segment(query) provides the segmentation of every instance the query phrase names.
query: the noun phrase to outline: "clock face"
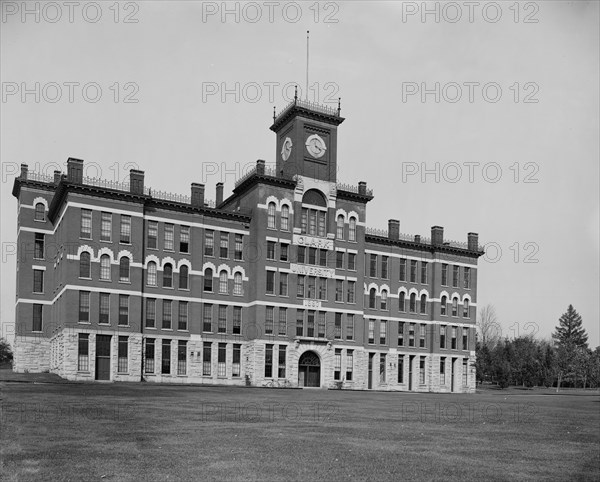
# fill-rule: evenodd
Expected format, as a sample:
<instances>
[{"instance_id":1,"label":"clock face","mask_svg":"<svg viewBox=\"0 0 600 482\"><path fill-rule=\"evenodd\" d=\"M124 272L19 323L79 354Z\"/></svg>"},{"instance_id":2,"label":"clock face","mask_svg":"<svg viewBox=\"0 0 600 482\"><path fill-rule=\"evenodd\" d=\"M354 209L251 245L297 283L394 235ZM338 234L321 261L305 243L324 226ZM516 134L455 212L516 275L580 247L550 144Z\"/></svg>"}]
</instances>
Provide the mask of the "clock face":
<instances>
[{"instance_id":1,"label":"clock face","mask_svg":"<svg viewBox=\"0 0 600 482\"><path fill-rule=\"evenodd\" d=\"M323 139L317 134L313 134L307 138L306 142L306 146L307 150L313 157L318 158L322 157L324 155L327 148Z\"/></svg>"},{"instance_id":2,"label":"clock face","mask_svg":"<svg viewBox=\"0 0 600 482\"><path fill-rule=\"evenodd\" d=\"M282 160L286 161L289 157L291 153L293 144L292 143L291 139L288 137L286 137L282 145L281 154Z\"/></svg>"}]
</instances>

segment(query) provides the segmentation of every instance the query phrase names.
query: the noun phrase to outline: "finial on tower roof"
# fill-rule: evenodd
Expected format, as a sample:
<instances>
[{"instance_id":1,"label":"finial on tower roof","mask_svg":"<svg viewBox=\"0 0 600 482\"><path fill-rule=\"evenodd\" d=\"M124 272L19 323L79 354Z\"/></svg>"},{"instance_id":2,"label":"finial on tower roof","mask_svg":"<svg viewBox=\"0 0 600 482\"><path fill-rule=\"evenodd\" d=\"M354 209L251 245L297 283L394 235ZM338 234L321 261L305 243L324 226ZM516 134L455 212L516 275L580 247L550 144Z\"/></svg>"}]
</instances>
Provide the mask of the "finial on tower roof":
<instances>
[{"instance_id":1,"label":"finial on tower roof","mask_svg":"<svg viewBox=\"0 0 600 482\"><path fill-rule=\"evenodd\" d=\"M298 91L298 87L296 84L295 89L294 103L296 104L297 102L297 95Z\"/></svg>"},{"instance_id":2,"label":"finial on tower roof","mask_svg":"<svg viewBox=\"0 0 600 482\"><path fill-rule=\"evenodd\" d=\"M276 108L277 107L273 106L273 121L275 121L276 115Z\"/></svg>"},{"instance_id":3,"label":"finial on tower roof","mask_svg":"<svg viewBox=\"0 0 600 482\"><path fill-rule=\"evenodd\" d=\"M340 116L341 110L341 97L339 97L338 100L338 107L337 112L338 116Z\"/></svg>"}]
</instances>

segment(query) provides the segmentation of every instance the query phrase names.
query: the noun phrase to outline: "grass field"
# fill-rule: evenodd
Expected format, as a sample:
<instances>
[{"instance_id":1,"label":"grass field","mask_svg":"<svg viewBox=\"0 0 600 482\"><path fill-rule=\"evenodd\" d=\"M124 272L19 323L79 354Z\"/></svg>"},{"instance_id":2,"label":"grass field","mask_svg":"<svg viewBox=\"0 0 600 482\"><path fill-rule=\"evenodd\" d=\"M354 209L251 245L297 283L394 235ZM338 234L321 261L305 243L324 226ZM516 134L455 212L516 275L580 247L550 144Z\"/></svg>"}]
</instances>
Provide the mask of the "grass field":
<instances>
[{"instance_id":1,"label":"grass field","mask_svg":"<svg viewBox=\"0 0 600 482\"><path fill-rule=\"evenodd\" d=\"M600 396L596 393L556 394L552 391L488 390L472 395L451 395L321 390L299 390L155 385L147 384L53 384L0 382L2 402L0 477L4 480L359 480L600 480Z\"/></svg>"}]
</instances>

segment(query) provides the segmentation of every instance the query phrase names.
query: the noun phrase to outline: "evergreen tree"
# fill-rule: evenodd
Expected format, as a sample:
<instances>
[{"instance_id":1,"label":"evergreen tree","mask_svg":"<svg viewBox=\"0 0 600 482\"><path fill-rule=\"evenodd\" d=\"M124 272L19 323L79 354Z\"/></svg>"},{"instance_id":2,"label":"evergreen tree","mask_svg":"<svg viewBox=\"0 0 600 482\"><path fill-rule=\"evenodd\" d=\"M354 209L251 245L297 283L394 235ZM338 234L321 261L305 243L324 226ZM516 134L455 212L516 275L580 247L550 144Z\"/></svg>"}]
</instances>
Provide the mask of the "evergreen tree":
<instances>
[{"instance_id":1,"label":"evergreen tree","mask_svg":"<svg viewBox=\"0 0 600 482\"><path fill-rule=\"evenodd\" d=\"M559 326L555 327L555 331L552 335L558 347L568 347L572 346L578 348L588 348L587 339L588 341L588 336L582 326L582 318L573 307L572 305L569 305L566 313L561 316L559 320Z\"/></svg>"}]
</instances>

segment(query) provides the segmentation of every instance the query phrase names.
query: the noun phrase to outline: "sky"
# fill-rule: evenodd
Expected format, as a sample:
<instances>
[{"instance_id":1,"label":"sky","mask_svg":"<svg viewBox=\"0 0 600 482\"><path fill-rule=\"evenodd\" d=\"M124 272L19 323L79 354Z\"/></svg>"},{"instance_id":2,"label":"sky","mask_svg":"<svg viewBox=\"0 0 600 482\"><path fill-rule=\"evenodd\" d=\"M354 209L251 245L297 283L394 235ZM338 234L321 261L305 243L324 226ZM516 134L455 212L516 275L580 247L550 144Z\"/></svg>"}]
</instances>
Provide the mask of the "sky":
<instances>
[{"instance_id":1,"label":"sky","mask_svg":"<svg viewBox=\"0 0 600 482\"><path fill-rule=\"evenodd\" d=\"M146 186L189 195L190 182L203 182L213 200L216 182L224 182L226 197L239 177L260 159L275 163L275 134L269 130L274 110L287 106L297 83L301 97L333 107L340 96L343 122L338 131L338 180L352 185L365 180L376 196L367 209L367 226L385 229L389 218L400 219L400 232L429 236L431 226L442 225L446 239L466 241L468 232L476 232L487 249L478 266L478 307L494 304L503 336L534 335L548 339L570 303L581 314L591 347L600 345L599 304L599 2L560 2L446 2L354 1L332 2L204 2L194 1L82 2L1 2L0 62L2 90L0 125L2 271L0 281L2 335L11 337L14 321L15 285L16 200L10 193L21 162L44 174L65 167L68 156L85 160L85 175L123 181L132 167L145 170ZM309 86L307 93L307 29L310 33Z\"/></svg>"}]
</instances>

